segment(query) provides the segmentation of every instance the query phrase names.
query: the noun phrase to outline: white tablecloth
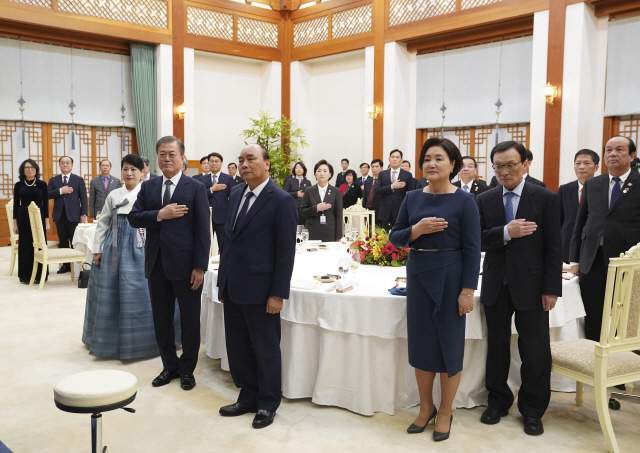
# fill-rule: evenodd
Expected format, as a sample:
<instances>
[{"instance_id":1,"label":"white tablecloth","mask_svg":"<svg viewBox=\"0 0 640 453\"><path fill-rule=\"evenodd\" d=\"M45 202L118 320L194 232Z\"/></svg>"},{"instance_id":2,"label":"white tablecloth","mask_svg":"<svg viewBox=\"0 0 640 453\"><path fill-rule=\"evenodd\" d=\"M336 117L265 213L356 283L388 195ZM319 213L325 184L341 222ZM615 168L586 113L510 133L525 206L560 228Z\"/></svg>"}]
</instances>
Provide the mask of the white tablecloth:
<instances>
[{"instance_id":1,"label":"white tablecloth","mask_svg":"<svg viewBox=\"0 0 640 453\"><path fill-rule=\"evenodd\" d=\"M408 364L405 298L389 294L387 290L395 285L395 277L405 277L405 268L361 266L356 275L359 286L346 293L324 292L331 284L312 290L293 289L281 312L282 324L283 395L288 398L311 398L315 404L339 406L369 416L379 411L391 414L397 409L404 409L418 404L419 398L413 369ZM460 387L454 403L456 407L473 407L486 404L487 394L484 383L487 342L483 308L476 295L475 308L467 317L464 366ZM218 302L216 282L218 264L211 265L205 276L202 300L202 331L208 357L221 358L221 367L228 371L222 305ZM585 315L576 278L563 284L563 296L550 314L551 341L583 337L579 319ZM293 277L307 277L318 274L337 273L339 251L297 253ZM515 390L519 385L519 355L517 351L517 336L514 329L510 383ZM564 381L554 375L551 386L556 390L569 391L576 388L570 381ZM434 396L439 404L439 385L436 381Z\"/></svg>"},{"instance_id":2,"label":"white tablecloth","mask_svg":"<svg viewBox=\"0 0 640 453\"><path fill-rule=\"evenodd\" d=\"M84 253L85 253L85 262L91 264L93 261L93 254L92 249L97 226L96 224L79 224L76 228L72 241L73 248ZM75 272L77 278L82 266L75 266Z\"/></svg>"}]
</instances>

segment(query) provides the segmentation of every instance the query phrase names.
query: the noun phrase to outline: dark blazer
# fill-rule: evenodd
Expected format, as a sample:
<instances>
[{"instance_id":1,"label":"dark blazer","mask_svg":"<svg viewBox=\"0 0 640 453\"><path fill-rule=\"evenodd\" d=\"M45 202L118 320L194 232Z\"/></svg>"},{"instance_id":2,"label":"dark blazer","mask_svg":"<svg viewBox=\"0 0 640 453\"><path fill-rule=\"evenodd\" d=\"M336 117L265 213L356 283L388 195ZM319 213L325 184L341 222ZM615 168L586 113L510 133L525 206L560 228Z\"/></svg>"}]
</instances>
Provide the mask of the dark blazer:
<instances>
[{"instance_id":1,"label":"dark blazer","mask_svg":"<svg viewBox=\"0 0 640 453\"><path fill-rule=\"evenodd\" d=\"M469 192L475 196L476 196L488 190L489 190L485 182L480 180L474 179L472 182ZM462 188L462 181L460 180L453 183L453 185L457 187Z\"/></svg>"},{"instance_id":2,"label":"dark blazer","mask_svg":"<svg viewBox=\"0 0 640 453\"><path fill-rule=\"evenodd\" d=\"M543 182L539 180L528 175L526 178L526 181L539 186L546 188L546 184ZM491 181L489 185L490 188L493 188L499 185L496 176L493 176Z\"/></svg>"},{"instance_id":3,"label":"dark blazer","mask_svg":"<svg viewBox=\"0 0 640 453\"><path fill-rule=\"evenodd\" d=\"M336 182L335 187L339 188L345 182L344 179L344 172L338 172L336 176Z\"/></svg>"},{"instance_id":4,"label":"dark blazer","mask_svg":"<svg viewBox=\"0 0 640 453\"><path fill-rule=\"evenodd\" d=\"M530 183L527 177L514 219L524 219L537 223L537 230L529 236L511 239L505 246L503 233L506 222L503 198L503 187L499 186L476 197L480 215L482 250L486 252L483 264L483 273L480 299L483 304L490 306L495 304L506 274L511 297L515 308L519 310L533 310L542 308L542 294L562 296L562 267L560 221L556 194L549 190Z\"/></svg>"},{"instance_id":5,"label":"dark blazer","mask_svg":"<svg viewBox=\"0 0 640 453\"><path fill-rule=\"evenodd\" d=\"M349 188L348 188L342 196L343 198L343 209L345 209L356 204L358 199L362 198L362 188L358 184L354 184Z\"/></svg>"},{"instance_id":6,"label":"dark blazer","mask_svg":"<svg viewBox=\"0 0 640 453\"><path fill-rule=\"evenodd\" d=\"M269 297L289 298L290 282L294 264L296 241L296 231L298 216L296 205L289 194L277 187L270 179L247 213L243 223L234 230L234 224L243 198L244 190L247 186L233 192L230 201L230 213L225 224L225 245L221 257L217 283L220 299L226 290L229 297L235 304L266 304Z\"/></svg>"},{"instance_id":7,"label":"dark blazer","mask_svg":"<svg viewBox=\"0 0 640 453\"><path fill-rule=\"evenodd\" d=\"M631 171L614 205L609 209L609 173L586 180L584 185L582 196L577 213L570 249L570 262L580 262L580 273L589 273L602 238L603 242L603 254L606 259L618 256L640 242L640 189L636 188L640 185L640 176L635 171Z\"/></svg>"},{"instance_id":8,"label":"dark blazer","mask_svg":"<svg viewBox=\"0 0 640 453\"><path fill-rule=\"evenodd\" d=\"M569 264L570 260L569 252L579 203L579 186L578 179L569 183L562 185L558 188L557 196L560 209L560 218L562 231L563 253L563 261Z\"/></svg>"},{"instance_id":9,"label":"dark blazer","mask_svg":"<svg viewBox=\"0 0 640 453\"><path fill-rule=\"evenodd\" d=\"M181 280L190 279L193 269L208 270L211 225L205 187L201 183L182 174L171 198L171 203L188 206L188 213L181 217L161 221L157 220L158 212L162 209L163 187L163 178L156 178L143 182L136 201L128 216L128 221L133 228L146 228L145 257L145 278L149 278L159 252L161 253L162 264L167 280Z\"/></svg>"},{"instance_id":10,"label":"dark blazer","mask_svg":"<svg viewBox=\"0 0 640 453\"><path fill-rule=\"evenodd\" d=\"M202 173L192 176L193 179L200 180L200 178L205 174Z\"/></svg>"},{"instance_id":11,"label":"dark blazer","mask_svg":"<svg viewBox=\"0 0 640 453\"><path fill-rule=\"evenodd\" d=\"M110 178L109 183L107 188L105 188L101 176L92 179L90 183L89 208L89 215L94 218L101 213L103 207L107 196L110 192L121 187L121 180L112 176Z\"/></svg>"},{"instance_id":12,"label":"dark blazer","mask_svg":"<svg viewBox=\"0 0 640 453\"><path fill-rule=\"evenodd\" d=\"M367 180L363 188L362 203L362 207L368 209L368 198L375 178L367 179ZM380 201L381 197L377 196L375 193L375 187L374 189L374 195L373 199L372 208L376 213L376 220L377 218L377 210L379 209ZM379 178L376 182L376 185L379 184Z\"/></svg>"},{"instance_id":13,"label":"dark blazer","mask_svg":"<svg viewBox=\"0 0 640 453\"><path fill-rule=\"evenodd\" d=\"M237 176L233 177L234 181L236 185L241 184L245 182L239 175L235 175Z\"/></svg>"},{"instance_id":14,"label":"dark blazer","mask_svg":"<svg viewBox=\"0 0 640 453\"><path fill-rule=\"evenodd\" d=\"M68 186L74 188L72 193L61 195L60 190L63 186L63 179L61 174L52 177L48 183L49 199L54 199L54 205L52 215L54 222L58 222L61 220L63 204L68 222L79 222L82 215L87 215L87 193L84 179L77 175L70 173L68 181Z\"/></svg>"},{"instance_id":15,"label":"dark blazer","mask_svg":"<svg viewBox=\"0 0 640 453\"><path fill-rule=\"evenodd\" d=\"M303 189L303 191L312 186L309 180L305 177L302 181L301 186L297 179L291 178L285 181L283 189L291 195L295 199L298 210L302 206L302 202L303 198L298 196L298 191Z\"/></svg>"},{"instance_id":16,"label":"dark blazer","mask_svg":"<svg viewBox=\"0 0 640 453\"><path fill-rule=\"evenodd\" d=\"M365 184L363 182L363 177L361 176L356 179L356 183L362 187L364 187ZM368 175L365 179L365 183L368 181L373 179L372 176Z\"/></svg>"},{"instance_id":17,"label":"dark blazer","mask_svg":"<svg viewBox=\"0 0 640 453\"><path fill-rule=\"evenodd\" d=\"M217 182L221 184L226 184L226 189L215 192L211 192L212 182L211 175L206 178L201 178L200 182L204 184L207 190L207 194L209 205L212 209L212 215L213 223L218 224L224 224L226 221L229 203L229 198L231 193L231 189L236 185L234 179L229 175L221 172Z\"/></svg>"},{"instance_id":18,"label":"dark blazer","mask_svg":"<svg viewBox=\"0 0 640 453\"><path fill-rule=\"evenodd\" d=\"M314 240L321 240L324 242L334 242L342 238L343 234L343 226L342 213L343 205L342 196L337 188L328 184L324 201L332 205L330 209L320 212L317 211L317 205L321 202L318 185L316 184L305 191L302 204L300 211L300 215L305 217L305 228L309 230L309 239ZM326 215L326 224L320 224L320 215Z\"/></svg>"},{"instance_id":19,"label":"dark blazer","mask_svg":"<svg viewBox=\"0 0 640 453\"><path fill-rule=\"evenodd\" d=\"M418 178L415 189L423 189L423 188L428 186L429 184L429 183L426 179L426 177L423 177L419 179Z\"/></svg>"},{"instance_id":20,"label":"dark blazer","mask_svg":"<svg viewBox=\"0 0 640 453\"><path fill-rule=\"evenodd\" d=\"M399 168L398 180L406 183L405 187L395 190L391 189L391 169L387 169L380 172L378 176L378 183L375 188L375 196L380 198L380 205L377 213L380 214L376 217L383 221L391 219L394 223L397 217L403 200L407 192L414 189L413 184L414 179L411 173Z\"/></svg>"}]
</instances>

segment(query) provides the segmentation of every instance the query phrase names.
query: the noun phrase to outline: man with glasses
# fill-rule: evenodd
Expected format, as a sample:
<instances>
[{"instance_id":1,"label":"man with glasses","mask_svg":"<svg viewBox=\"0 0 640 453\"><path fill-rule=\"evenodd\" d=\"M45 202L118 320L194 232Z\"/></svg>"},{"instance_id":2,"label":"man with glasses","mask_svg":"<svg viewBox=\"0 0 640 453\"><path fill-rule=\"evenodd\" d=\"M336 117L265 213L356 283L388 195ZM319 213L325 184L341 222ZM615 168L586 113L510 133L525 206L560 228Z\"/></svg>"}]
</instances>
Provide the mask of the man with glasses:
<instances>
[{"instance_id":1,"label":"man with glasses","mask_svg":"<svg viewBox=\"0 0 640 453\"><path fill-rule=\"evenodd\" d=\"M533 160L533 155L530 150L526 149L526 160L523 164L526 170L523 177L530 183L546 188L545 183L533 177L528 174L531 164ZM494 188L498 185L498 181L496 177L497 176L493 176L491 181L489 185L490 188Z\"/></svg>"},{"instance_id":2,"label":"man with glasses","mask_svg":"<svg viewBox=\"0 0 640 453\"><path fill-rule=\"evenodd\" d=\"M491 159L499 185L476 198L480 214L482 249L486 254L483 264L483 275L480 299L484 306L488 331L488 347L486 371L486 387L489 392L488 407L481 416L481 422L490 425L497 424L508 412L514 401L514 396L507 382L509 374L512 318L515 312L515 324L519 335L518 344L522 362L521 373L522 382L518 395L518 408L524 419L524 432L530 435L541 435L544 431L541 420L548 406L550 399L551 358L549 330L549 315L562 291L562 262L559 211L556 194L524 179L526 151L522 144L508 140L497 145L491 152Z\"/></svg>"},{"instance_id":3,"label":"man with glasses","mask_svg":"<svg viewBox=\"0 0 640 453\"><path fill-rule=\"evenodd\" d=\"M468 156L463 156L462 165L459 175L460 179L453 184L466 192L476 196L488 190L489 189L484 181L477 179L477 163L474 157Z\"/></svg>"}]
</instances>

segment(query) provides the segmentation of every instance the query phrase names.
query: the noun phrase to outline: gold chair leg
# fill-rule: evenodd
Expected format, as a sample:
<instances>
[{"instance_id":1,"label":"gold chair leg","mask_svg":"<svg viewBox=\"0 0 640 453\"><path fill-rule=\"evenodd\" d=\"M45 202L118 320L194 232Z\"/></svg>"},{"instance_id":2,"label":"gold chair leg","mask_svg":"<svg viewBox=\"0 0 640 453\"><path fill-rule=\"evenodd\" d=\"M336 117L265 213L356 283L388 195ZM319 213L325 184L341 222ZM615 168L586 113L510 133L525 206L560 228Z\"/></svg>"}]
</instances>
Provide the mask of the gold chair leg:
<instances>
[{"instance_id":1,"label":"gold chair leg","mask_svg":"<svg viewBox=\"0 0 640 453\"><path fill-rule=\"evenodd\" d=\"M580 408L583 404L583 383L578 381L576 381L576 399L575 397L576 405Z\"/></svg>"},{"instance_id":2,"label":"gold chair leg","mask_svg":"<svg viewBox=\"0 0 640 453\"><path fill-rule=\"evenodd\" d=\"M71 270L71 281L74 282L75 276L75 262L72 261L70 264Z\"/></svg>"},{"instance_id":3,"label":"gold chair leg","mask_svg":"<svg viewBox=\"0 0 640 453\"><path fill-rule=\"evenodd\" d=\"M627 383L629 384L625 384L626 390L627 393L632 394L634 389L634 383Z\"/></svg>"},{"instance_id":4,"label":"gold chair leg","mask_svg":"<svg viewBox=\"0 0 640 453\"><path fill-rule=\"evenodd\" d=\"M609 453L620 453L620 451L616 440L611 421L608 405L608 401L609 399L605 385L601 383L599 386L597 382L594 388L597 412L601 428L605 438Z\"/></svg>"},{"instance_id":5,"label":"gold chair leg","mask_svg":"<svg viewBox=\"0 0 640 453\"><path fill-rule=\"evenodd\" d=\"M39 285L39 291L41 291L42 290L46 279L46 274L47 276L46 270L48 269L47 264L47 260L45 259L42 264L42 270L41 277Z\"/></svg>"},{"instance_id":6,"label":"gold chair leg","mask_svg":"<svg viewBox=\"0 0 640 453\"><path fill-rule=\"evenodd\" d=\"M11 258L10 269L8 275L11 276L12 276L14 270L16 253L15 252L12 245L11 250Z\"/></svg>"},{"instance_id":7,"label":"gold chair leg","mask_svg":"<svg viewBox=\"0 0 640 453\"><path fill-rule=\"evenodd\" d=\"M33 265L31 278L29 284L29 286L33 285L37 272L37 267L38 263L34 258L34 263Z\"/></svg>"}]
</instances>

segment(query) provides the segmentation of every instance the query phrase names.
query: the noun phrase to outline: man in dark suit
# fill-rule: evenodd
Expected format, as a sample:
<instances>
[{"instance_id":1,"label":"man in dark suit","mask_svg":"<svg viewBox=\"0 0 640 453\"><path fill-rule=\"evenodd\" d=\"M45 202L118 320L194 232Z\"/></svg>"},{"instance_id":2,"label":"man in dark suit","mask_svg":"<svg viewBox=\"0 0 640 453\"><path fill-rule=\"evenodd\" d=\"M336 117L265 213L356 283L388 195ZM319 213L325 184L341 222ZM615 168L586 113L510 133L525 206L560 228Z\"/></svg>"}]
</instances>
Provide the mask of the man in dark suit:
<instances>
[{"instance_id":1,"label":"man in dark suit","mask_svg":"<svg viewBox=\"0 0 640 453\"><path fill-rule=\"evenodd\" d=\"M499 423L501 417L506 416L515 398L507 383L509 372L512 317L515 311L515 324L519 335L518 344L522 362L521 373L522 382L518 395L518 408L524 419L524 432L530 435L539 435L545 432L541 421L550 401L551 356L549 330L549 311L553 309L562 290L561 268L562 264L559 210L555 193L524 180L526 155L525 146L513 141L499 143L491 152L491 160L500 185L476 197L481 220L482 249L486 254L483 265L482 285L480 299L484 306L488 331L488 347L486 371L486 387L489 392L488 407L481 416L481 422L489 425Z\"/></svg>"},{"instance_id":2,"label":"man in dark suit","mask_svg":"<svg viewBox=\"0 0 640 453\"><path fill-rule=\"evenodd\" d=\"M219 153L214 152L208 155L209 159L210 176L200 179L207 189L208 200L211 207L213 228L217 239L219 253L222 252L224 244L224 226L227 217L229 198L232 189L235 185L233 178L227 174L224 174L221 170L223 158Z\"/></svg>"},{"instance_id":3,"label":"man in dark suit","mask_svg":"<svg viewBox=\"0 0 640 453\"><path fill-rule=\"evenodd\" d=\"M266 149L259 145L249 145L243 149L239 158L241 176L246 182L241 190L233 191L230 202L231 211L225 226L225 248L221 257L217 284L219 288L219 298L224 307L225 337L230 370L235 385L241 389L236 403L220 408L219 413L223 416L237 416L251 412L256 413L252 426L257 429L269 426L273 421L281 400L281 387L280 314L284 299L288 299L295 254L295 240L298 215L295 201L288 193L277 187L269 177L270 163Z\"/></svg>"},{"instance_id":4,"label":"man in dark suit","mask_svg":"<svg viewBox=\"0 0 640 453\"><path fill-rule=\"evenodd\" d=\"M337 173L336 179L336 183L335 187L339 189L342 184L345 183L344 178L345 173L349 166L349 160L345 158L341 160L341 164L342 172Z\"/></svg>"},{"instance_id":5,"label":"man in dark suit","mask_svg":"<svg viewBox=\"0 0 640 453\"><path fill-rule=\"evenodd\" d=\"M198 180L199 180L203 177L205 177L209 176L210 178L209 159L209 155L205 156L200 159L200 163L201 173L193 176L192 178Z\"/></svg>"},{"instance_id":6,"label":"man in dark suit","mask_svg":"<svg viewBox=\"0 0 640 453\"><path fill-rule=\"evenodd\" d=\"M380 198L378 213L381 226L386 230L390 231L394 225L402 203L407 192L413 189L413 177L411 173L400 168L404 156L400 150L394 149L390 154L389 158L390 164L390 168L379 173L379 180L375 190L375 196Z\"/></svg>"},{"instance_id":7,"label":"man in dark suit","mask_svg":"<svg viewBox=\"0 0 640 453\"><path fill-rule=\"evenodd\" d=\"M527 149L526 152L527 156L527 160L525 163L527 173L522 177L527 178L527 182L546 188L545 183L529 175L528 172L533 159L533 155L531 151ZM498 185L498 181L495 176L493 176L489 186L490 188L494 188Z\"/></svg>"},{"instance_id":8,"label":"man in dark suit","mask_svg":"<svg viewBox=\"0 0 640 453\"><path fill-rule=\"evenodd\" d=\"M76 228L79 222L85 223L87 216L87 194L84 179L76 175L71 173L73 166L73 159L68 156L63 156L59 160L60 175L53 176L48 183L49 199L54 199L54 204L52 216L55 223L59 241L59 248L70 248ZM72 271L69 263L64 263L57 272L59 274Z\"/></svg>"},{"instance_id":9,"label":"man in dark suit","mask_svg":"<svg viewBox=\"0 0 640 453\"><path fill-rule=\"evenodd\" d=\"M112 165L109 160L104 160L100 162L100 175L92 179L90 183L89 208L89 215L94 219L100 214L104 205L107 195L114 190L121 187L121 183L120 179L110 175Z\"/></svg>"},{"instance_id":10,"label":"man in dark suit","mask_svg":"<svg viewBox=\"0 0 640 453\"><path fill-rule=\"evenodd\" d=\"M143 181L147 181L154 178L158 176L158 175L151 171L150 165L150 161L147 157L143 156L140 157L143 161L144 166L143 175Z\"/></svg>"},{"instance_id":11,"label":"man in dark suit","mask_svg":"<svg viewBox=\"0 0 640 453\"><path fill-rule=\"evenodd\" d=\"M228 174L234 179L235 185L241 184L245 182L244 181L237 173L237 166L235 162L232 162L228 164Z\"/></svg>"},{"instance_id":12,"label":"man in dark suit","mask_svg":"<svg viewBox=\"0 0 640 453\"><path fill-rule=\"evenodd\" d=\"M474 157L468 156L463 156L462 165L459 175L460 179L453 183L456 187L462 188L465 192L470 193L476 196L488 190L489 190L485 182L476 178L477 163Z\"/></svg>"},{"instance_id":13,"label":"man in dark suit","mask_svg":"<svg viewBox=\"0 0 640 453\"><path fill-rule=\"evenodd\" d=\"M370 168L369 164L365 162L361 164L359 168L361 173L361 177L359 177L355 182L363 188L365 187L366 181L374 179L369 175Z\"/></svg>"},{"instance_id":14,"label":"man in dark suit","mask_svg":"<svg viewBox=\"0 0 640 453\"><path fill-rule=\"evenodd\" d=\"M203 276L209 262L210 232L209 210L205 187L197 181L182 174L181 168L185 151L183 143L175 137L165 136L157 142L156 151L163 176L143 183L134 205L127 218L132 228L146 228L145 259L145 276L148 282L156 337L163 365L163 371L151 382L154 387L166 385L173 379L181 377L181 389L190 390L196 385L194 375L200 344L200 311ZM182 354L179 359L176 353L174 325L174 314L176 297L180 308Z\"/></svg>"},{"instance_id":15,"label":"man in dark suit","mask_svg":"<svg viewBox=\"0 0 640 453\"><path fill-rule=\"evenodd\" d=\"M416 189L423 189L423 188L428 186L429 184L429 183L426 178L427 177L423 177L419 179L418 179L416 183Z\"/></svg>"},{"instance_id":16,"label":"man in dark suit","mask_svg":"<svg viewBox=\"0 0 640 453\"><path fill-rule=\"evenodd\" d=\"M570 249L571 272L580 276L580 287L586 314L585 321L585 332L587 339L599 342L609 260L618 256L640 242L640 188L640 176L630 168L631 163L636 156L636 146L632 139L615 135L606 144L602 155L610 173L598 176L585 181L575 223Z\"/></svg>"},{"instance_id":17,"label":"man in dark suit","mask_svg":"<svg viewBox=\"0 0 640 453\"><path fill-rule=\"evenodd\" d=\"M383 167L383 161L380 159L374 159L371 163L372 178L367 180L363 188L362 207L375 211L376 219L376 223L378 223L378 212L380 201L380 197L375 197L375 188L379 182L378 180L379 174Z\"/></svg>"},{"instance_id":18,"label":"man in dark suit","mask_svg":"<svg viewBox=\"0 0 640 453\"><path fill-rule=\"evenodd\" d=\"M560 208L560 216L562 228L563 254L563 261L568 264L571 260L569 255L571 240L573 233L578 207L581 200L584 182L588 179L592 178L599 167L599 163L600 159L597 153L588 149L582 149L575 154L574 161L574 171L578 179L569 183L561 185L558 189L557 195Z\"/></svg>"},{"instance_id":19,"label":"man in dark suit","mask_svg":"<svg viewBox=\"0 0 640 453\"><path fill-rule=\"evenodd\" d=\"M407 160L403 160L401 164L401 168L410 173L411 173L412 178L409 190L413 190L417 188L418 183L418 179L414 178L411 169L411 163Z\"/></svg>"}]
</instances>

